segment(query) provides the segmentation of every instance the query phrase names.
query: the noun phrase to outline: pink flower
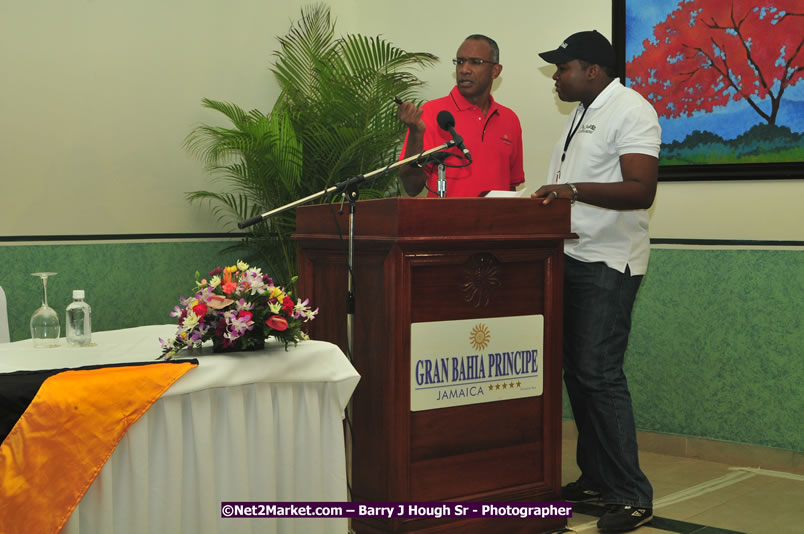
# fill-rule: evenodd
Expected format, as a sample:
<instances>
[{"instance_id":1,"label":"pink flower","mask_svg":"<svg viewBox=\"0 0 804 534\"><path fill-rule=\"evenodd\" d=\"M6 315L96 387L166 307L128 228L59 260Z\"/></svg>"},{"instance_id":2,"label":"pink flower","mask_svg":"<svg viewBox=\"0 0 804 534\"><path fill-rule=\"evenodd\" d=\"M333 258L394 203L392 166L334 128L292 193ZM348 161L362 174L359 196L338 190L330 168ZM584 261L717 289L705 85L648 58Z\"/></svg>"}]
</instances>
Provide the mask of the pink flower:
<instances>
[{"instance_id":1,"label":"pink flower","mask_svg":"<svg viewBox=\"0 0 804 534\"><path fill-rule=\"evenodd\" d=\"M278 331L283 331L287 330L289 326L287 320L278 315L274 315L264 322L272 329Z\"/></svg>"}]
</instances>

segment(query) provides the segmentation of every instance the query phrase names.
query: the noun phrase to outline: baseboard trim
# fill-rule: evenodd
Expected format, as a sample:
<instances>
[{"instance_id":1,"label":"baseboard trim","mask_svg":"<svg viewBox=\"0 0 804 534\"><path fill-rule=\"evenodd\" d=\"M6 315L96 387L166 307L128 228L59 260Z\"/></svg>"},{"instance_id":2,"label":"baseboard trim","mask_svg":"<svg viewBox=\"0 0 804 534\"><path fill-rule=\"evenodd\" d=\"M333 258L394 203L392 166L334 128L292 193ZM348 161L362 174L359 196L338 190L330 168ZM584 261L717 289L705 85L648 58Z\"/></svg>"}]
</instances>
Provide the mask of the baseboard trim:
<instances>
[{"instance_id":1,"label":"baseboard trim","mask_svg":"<svg viewBox=\"0 0 804 534\"><path fill-rule=\"evenodd\" d=\"M689 436L643 431L637 431L637 438L640 451L657 453L672 456L698 459L727 464L738 467L750 467L781 471L799 474L804 474L804 452L732 442ZM562 429L564 439L577 439L577 430L572 419L564 419Z\"/></svg>"}]
</instances>

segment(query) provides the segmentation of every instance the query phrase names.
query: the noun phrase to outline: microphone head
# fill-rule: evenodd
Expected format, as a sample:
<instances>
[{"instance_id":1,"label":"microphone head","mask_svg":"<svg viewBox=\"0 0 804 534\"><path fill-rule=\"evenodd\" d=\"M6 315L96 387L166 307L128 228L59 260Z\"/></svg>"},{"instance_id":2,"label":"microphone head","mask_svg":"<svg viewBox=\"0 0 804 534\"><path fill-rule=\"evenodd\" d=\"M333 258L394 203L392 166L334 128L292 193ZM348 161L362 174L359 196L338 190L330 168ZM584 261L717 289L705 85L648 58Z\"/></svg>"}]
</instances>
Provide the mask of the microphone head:
<instances>
[{"instance_id":1,"label":"microphone head","mask_svg":"<svg viewBox=\"0 0 804 534\"><path fill-rule=\"evenodd\" d=\"M448 131L455 126L455 121L454 117L450 112L446 110L441 110L437 115L437 122L440 128L444 130Z\"/></svg>"}]
</instances>

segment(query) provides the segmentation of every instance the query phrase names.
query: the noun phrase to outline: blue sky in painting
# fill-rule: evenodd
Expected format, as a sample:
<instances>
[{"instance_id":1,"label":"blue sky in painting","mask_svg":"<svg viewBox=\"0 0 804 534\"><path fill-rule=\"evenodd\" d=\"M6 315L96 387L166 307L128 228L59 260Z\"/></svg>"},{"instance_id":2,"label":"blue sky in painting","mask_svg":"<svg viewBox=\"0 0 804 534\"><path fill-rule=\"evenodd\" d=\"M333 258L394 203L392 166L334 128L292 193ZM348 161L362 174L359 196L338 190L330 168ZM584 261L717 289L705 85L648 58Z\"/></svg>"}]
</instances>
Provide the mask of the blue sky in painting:
<instances>
[{"instance_id":1,"label":"blue sky in painting","mask_svg":"<svg viewBox=\"0 0 804 534\"><path fill-rule=\"evenodd\" d=\"M715 109L712 113L696 112L690 117L683 117L672 119L660 118L663 142L681 141L694 130L699 130L716 132L726 139L733 139L757 124L766 123L744 100ZM684 0L643 0L626 2L626 62L643 52L642 42L646 39L653 41L652 25L665 20ZM800 82L795 86L787 89L784 94L776 124L786 126L798 132L804 132L804 82ZM771 103L767 100L758 102L759 107L769 112Z\"/></svg>"}]
</instances>

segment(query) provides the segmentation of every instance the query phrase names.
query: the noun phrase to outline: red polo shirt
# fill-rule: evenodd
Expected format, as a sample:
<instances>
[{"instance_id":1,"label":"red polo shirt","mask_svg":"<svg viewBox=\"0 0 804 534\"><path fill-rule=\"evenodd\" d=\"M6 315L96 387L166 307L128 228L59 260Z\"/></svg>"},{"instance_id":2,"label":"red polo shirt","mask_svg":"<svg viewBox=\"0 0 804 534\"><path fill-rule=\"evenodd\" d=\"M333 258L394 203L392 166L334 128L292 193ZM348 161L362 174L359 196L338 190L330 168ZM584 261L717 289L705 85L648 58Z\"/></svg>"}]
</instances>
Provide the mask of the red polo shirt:
<instances>
[{"instance_id":1,"label":"red polo shirt","mask_svg":"<svg viewBox=\"0 0 804 534\"><path fill-rule=\"evenodd\" d=\"M484 191L495 190L509 190L524 181L521 126L518 117L511 109L498 104L491 95L491 105L485 118L479 107L470 103L463 97L455 86L448 96L425 103L422 107L422 119L427 126L423 141L424 150L428 150L451 140L451 134L439 127L436 118L440 111L447 110L455 117L455 131L463 137L466 148L470 151L473 163L466 167L446 169L447 197L475 197ZM437 188L437 164L431 164L425 167L428 187L434 192ZM466 161L459 157L446 159L446 164L462 164ZM404 157L407 141L407 135L400 158ZM449 151L460 155L456 146ZM432 192L428 192L428 196L437 196Z\"/></svg>"}]
</instances>

